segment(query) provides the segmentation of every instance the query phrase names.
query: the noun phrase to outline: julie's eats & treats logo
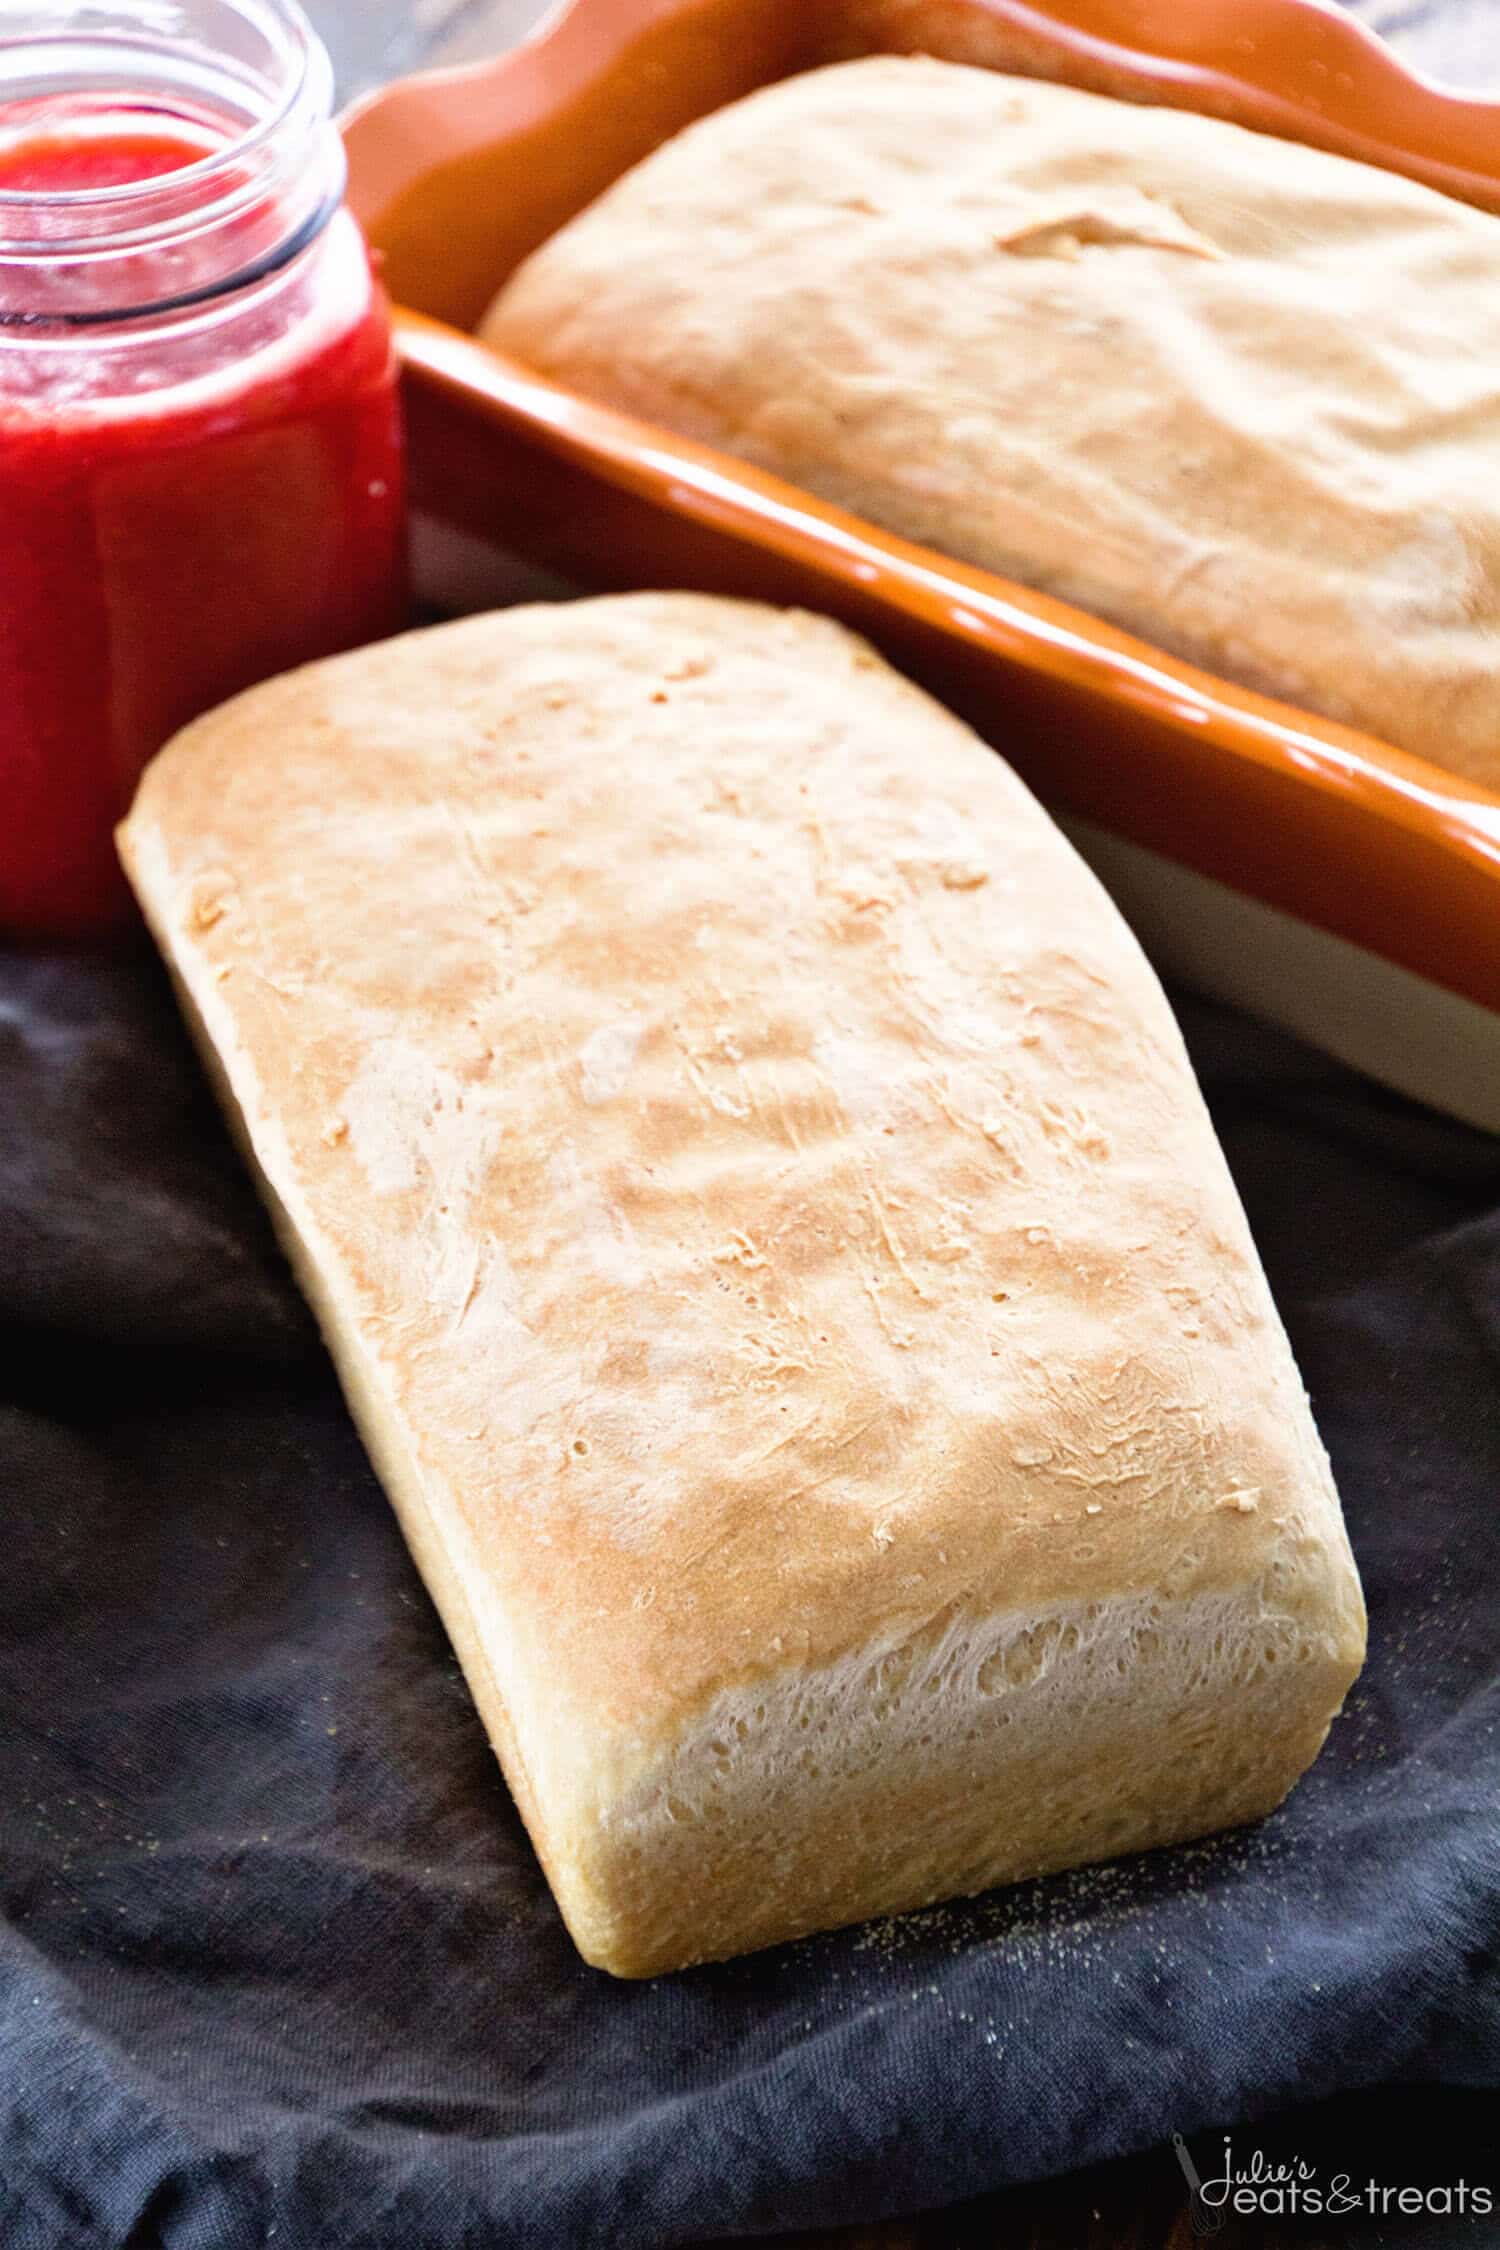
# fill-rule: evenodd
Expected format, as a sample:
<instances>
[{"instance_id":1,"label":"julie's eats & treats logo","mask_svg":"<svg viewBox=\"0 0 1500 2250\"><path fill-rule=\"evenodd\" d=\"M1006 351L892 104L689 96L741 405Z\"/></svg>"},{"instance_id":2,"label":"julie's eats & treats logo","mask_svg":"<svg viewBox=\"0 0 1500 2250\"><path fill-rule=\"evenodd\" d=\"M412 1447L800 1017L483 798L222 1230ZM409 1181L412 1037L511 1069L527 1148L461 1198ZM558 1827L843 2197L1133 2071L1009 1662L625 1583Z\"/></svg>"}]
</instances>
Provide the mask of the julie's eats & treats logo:
<instances>
[{"instance_id":1,"label":"julie's eats & treats logo","mask_svg":"<svg viewBox=\"0 0 1500 2250\"><path fill-rule=\"evenodd\" d=\"M1181 2133L1172 2135L1174 2148L1190 2192L1192 2233L1203 2239L1220 2232L1228 2218L1284 2218L1440 2216L1483 2218L1494 2214L1498 2202L1493 2188L1464 2179L1421 2187L1387 2182L1346 2172L1319 2173L1318 2168L1295 2156L1273 2161L1257 2149L1238 2153L1229 2134L1202 2173Z\"/></svg>"}]
</instances>

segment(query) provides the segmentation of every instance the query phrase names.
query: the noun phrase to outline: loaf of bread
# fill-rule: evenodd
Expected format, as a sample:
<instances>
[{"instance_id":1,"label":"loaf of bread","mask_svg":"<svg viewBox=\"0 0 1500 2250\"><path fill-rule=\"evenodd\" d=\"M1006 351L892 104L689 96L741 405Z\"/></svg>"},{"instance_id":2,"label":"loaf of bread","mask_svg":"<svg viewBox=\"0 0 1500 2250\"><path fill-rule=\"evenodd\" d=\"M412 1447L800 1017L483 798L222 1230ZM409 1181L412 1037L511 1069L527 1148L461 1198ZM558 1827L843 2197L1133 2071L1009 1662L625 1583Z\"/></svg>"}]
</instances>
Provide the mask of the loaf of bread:
<instances>
[{"instance_id":1,"label":"loaf of bread","mask_svg":"<svg viewBox=\"0 0 1500 2250\"><path fill-rule=\"evenodd\" d=\"M744 457L899 533L1067 600L1215 673L1364 729L1475 780L1500 788L1500 221L1386 172L1207 118L921 58L878 57L807 73L706 118L649 157L521 266L487 317L486 336L578 390Z\"/></svg>"},{"instance_id":2,"label":"loaf of bread","mask_svg":"<svg viewBox=\"0 0 1500 2250\"><path fill-rule=\"evenodd\" d=\"M482 616L322 663L257 689L189 728L150 767L122 836L123 853L574 1936L590 1962L636 1976L1265 1814L1313 1757L1362 1657L1362 1605L1327 1462L1164 995L1108 898L1009 769L955 720L830 621L689 595L643 595Z\"/></svg>"}]
</instances>

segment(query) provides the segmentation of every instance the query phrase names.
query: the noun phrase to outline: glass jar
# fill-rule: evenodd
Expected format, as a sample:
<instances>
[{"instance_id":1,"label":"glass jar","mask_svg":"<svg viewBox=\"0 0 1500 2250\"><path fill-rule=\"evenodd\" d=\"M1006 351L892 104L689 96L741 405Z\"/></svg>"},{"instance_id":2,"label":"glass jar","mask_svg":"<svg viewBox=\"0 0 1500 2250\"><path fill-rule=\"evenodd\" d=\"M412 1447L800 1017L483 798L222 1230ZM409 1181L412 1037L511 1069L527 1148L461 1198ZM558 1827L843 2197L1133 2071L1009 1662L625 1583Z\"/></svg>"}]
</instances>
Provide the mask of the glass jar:
<instances>
[{"instance_id":1,"label":"glass jar","mask_svg":"<svg viewBox=\"0 0 1500 2250\"><path fill-rule=\"evenodd\" d=\"M406 605L400 426L388 309L344 193L328 56L291 0L0 0L0 929L8 934L77 936L118 924L128 909L111 835L147 758L184 722L258 678L397 629Z\"/></svg>"}]
</instances>

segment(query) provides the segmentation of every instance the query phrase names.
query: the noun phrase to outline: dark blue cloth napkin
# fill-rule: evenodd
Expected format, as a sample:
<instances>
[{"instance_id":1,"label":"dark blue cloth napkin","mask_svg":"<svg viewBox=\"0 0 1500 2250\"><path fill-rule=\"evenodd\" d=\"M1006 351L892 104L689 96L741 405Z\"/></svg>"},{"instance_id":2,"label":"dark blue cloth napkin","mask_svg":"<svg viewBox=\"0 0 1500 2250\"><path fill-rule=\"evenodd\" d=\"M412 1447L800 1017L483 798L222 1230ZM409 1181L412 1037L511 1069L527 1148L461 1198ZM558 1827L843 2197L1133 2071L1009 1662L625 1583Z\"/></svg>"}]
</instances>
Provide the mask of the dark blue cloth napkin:
<instances>
[{"instance_id":1,"label":"dark blue cloth napkin","mask_svg":"<svg viewBox=\"0 0 1500 2250\"><path fill-rule=\"evenodd\" d=\"M37 958L0 963L0 2230L4 2250L506 2250L612 2250L858 2219L940 2203L1348 2088L1396 2078L1487 2085L1500 2071L1500 1145L1441 1122L1229 1014L1185 1003L1189 1035L1332 1451L1371 1605L1370 1666L1315 1772L1261 1828L653 1983L623 1986L581 1965L560 1924L446 1644L149 960L113 966Z\"/></svg>"}]
</instances>

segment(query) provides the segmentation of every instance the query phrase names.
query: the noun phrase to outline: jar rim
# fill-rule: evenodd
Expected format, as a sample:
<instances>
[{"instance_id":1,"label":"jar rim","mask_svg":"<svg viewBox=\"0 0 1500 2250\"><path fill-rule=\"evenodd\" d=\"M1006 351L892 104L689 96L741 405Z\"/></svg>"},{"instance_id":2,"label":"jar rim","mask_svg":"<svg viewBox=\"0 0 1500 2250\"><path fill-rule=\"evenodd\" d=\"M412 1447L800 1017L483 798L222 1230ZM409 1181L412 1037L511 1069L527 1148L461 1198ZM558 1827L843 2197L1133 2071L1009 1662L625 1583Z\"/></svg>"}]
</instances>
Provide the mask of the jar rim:
<instances>
[{"instance_id":1,"label":"jar rim","mask_svg":"<svg viewBox=\"0 0 1500 2250\"><path fill-rule=\"evenodd\" d=\"M182 183L188 174L204 177L271 137L286 121L304 93L313 72L313 50L321 46L296 0L252 0L253 13L285 34L294 65L278 98L239 134L190 164L177 167L171 177ZM154 181L121 183L98 188L35 191L0 188L0 205L31 204L97 208L122 205L150 190ZM0 27L0 107L6 102L4 63L7 52L23 52L39 44L35 34L10 39ZM85 46L97 36L86 31L61 29L46 35L48 44ZM138 37L130 42L146 54L163 42Z\"/></svg>"},{"instance_id":2,"label":"jar rim","mask_svg":"<svg viewBox=\"0 0 1500 2250\"><path fill-rule=\"evenodd\" d=\"M117 117L207 128L211 145L188 143L185 162L143 179L77 188L0 188L0 325L13 328L42 318L89 327L182 308L244 287L291 260L320 230L341 200L344 183L343 145L332 125L333 77L327 52L295 0L155 0L148 9L119 0L37 0L18 6L0 0L0 132L10 111L14 133L24 141L31 110L39 133Z\"/></svg>"},{"instance_id":3,"label":"jar rim","mask_svg":"<svg viewBox=\"0 0 1500 2250\"><path fill-rule=\"evenodd\" d=\"M227 216L264 191L275 144L292 132L318 133L332 116L332 70L326 50L296 0L219 0L226 10L262 37L270 64L264 73L236 72L234 82L247 107L243 126L215 102L215 118L230 128L220 143L172 170L144 180L73 189L0 188L0 258L57 257L61 243L54 224L33 241L9 232L4 223L24 216L97 222L67 243L69 256L112 253L126 243L146 245L159 233L175 231L189 210L197 226ZM68 9L53 27L39 7L32 28L11 33L0 9L0 119L9 104L87 94L107 96L113 89L102 83L61 84L61 59L101 48L140 59L141 75L118 89L122 106L141 107L171 91L165 68L169 58L183 61L192 50L152 26L152 13L121 10L121 28L101 29L102 8ZM44 54L55 59L40 79L21 75L25 57ZM212 67L211 50L198 50L204 72ZM153 56L162 70L159 84L149 72Z\"/></svg>"}]
</instances>

